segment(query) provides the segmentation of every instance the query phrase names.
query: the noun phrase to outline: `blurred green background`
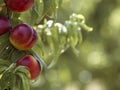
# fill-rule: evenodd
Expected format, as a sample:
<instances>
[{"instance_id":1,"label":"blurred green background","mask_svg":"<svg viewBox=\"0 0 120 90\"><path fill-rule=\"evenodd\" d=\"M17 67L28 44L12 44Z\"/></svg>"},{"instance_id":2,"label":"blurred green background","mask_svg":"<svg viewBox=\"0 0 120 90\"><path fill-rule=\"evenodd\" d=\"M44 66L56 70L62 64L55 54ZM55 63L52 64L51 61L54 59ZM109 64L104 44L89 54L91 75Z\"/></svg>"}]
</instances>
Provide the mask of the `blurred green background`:
<instances>
[{"instance_id":1,"label":"blurred green background","mask_svg":"<svg viewBox=\"0 0 120 90\"><path fill-rule=\"evenodd\" d=\"M83 36L83 40L80 46L78 46L79 51L79 55L77 55L73 52L71 48L69 48L66 52L61 55L56 65L47 72L46 73L41 75L38 81L34 82L32 86L33 90L120 90L120 55L119 57L120 51L120 4L120 0L63 0L61 7L58 13L58 17L57 21L61 22L62 23L70 17L68 16L74 13L82 14L85 16L87 25L93 27L94 31L90 32L82 31Z\"/></svg>"}]
</instances>

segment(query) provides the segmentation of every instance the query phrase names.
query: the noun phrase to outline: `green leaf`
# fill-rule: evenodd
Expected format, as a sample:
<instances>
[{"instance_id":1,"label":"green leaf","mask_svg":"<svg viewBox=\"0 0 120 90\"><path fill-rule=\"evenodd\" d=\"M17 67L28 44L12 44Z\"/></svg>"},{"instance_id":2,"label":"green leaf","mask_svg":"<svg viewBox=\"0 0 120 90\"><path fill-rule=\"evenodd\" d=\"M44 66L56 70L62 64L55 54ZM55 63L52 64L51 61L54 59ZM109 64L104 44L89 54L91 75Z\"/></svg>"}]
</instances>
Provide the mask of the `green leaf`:
<instances>
[{"instance_id":1,"label":"green leaf","mask_svg":"<svg viewBox=\"0 0 120 90\"><path fill-rule=\"evenodd\" d=\"M19 16L22 14L17 13L17 14L12 12L12 20L11 18L12 27L14 27L22 23L23 23L22 20L19 19Z\"/></svg>"},{"instance_id":2,"label":"green leaf","mask_svg":"<svg viewBox=\"0 0 120 90\"><path fill-rule=\"evenodd\" d=\"M11 61L15 63L16 62L21 59L21 58L27 54L27 52L26 51L22 51L15 49L14 49L11 55Z\"/></svg>"},{"instance_id":3,"label":"green leaf","mask_svg":"<svg viewBox=\"0 0 120 90\"><path fill-rule=\"evenodd\" d=\"M0 80L0 84L1 90L2 90L13 87L15 83L16 79L15 74L14 74L11 72L7 72L3 74L1 79Z\"/></svg>"},{"instance_id":4,"label":"green leaf","mask_svg":"<svg viewBox=\"0 0 120 90\"><path fill-rule=\"evenodd\" d=\"M8 74L10 75L9 78L9 85L12 90L15 90L16 85L15 87L17 80L16 79L16 75L14 73L10 73L12 74Z\"/></svg>"},{"instance_id":5,"label":"green leaf","mask_svg":"<svg viewBox=\"0 0 120 90\"><path fill-rule=\"evenodd\" d=\"M32 9L28 11L21 14L19 18L20 20L24 22L30 24L28 25L33 25L37 24L41 21L42 17L42 15L44 7L43 0L35 0L35 3Z\"/></svg>"},{"instance_id":6,"label":"green leaf","mask_svg":"<svg viewBox=\"0 0 120 90\"><path fill-rule=\"evenodd\" d=\"M10 64L10 62L6 60L0 59L0 66L9 66Z\"/></svg>"},{"instance_id":7,"label":"green leaf","mask_svg":"<svg viewBox=\"0 0 120 90\"><path fill-rule=\"evenodd\" d=\"M5 60L9 59L9 57L11 54L13 50L12 51L13 48L10 43L9 40L9 33L7 33L0 36L0 58L5 59Z\"/></svg>"},{"instance_id":8,"label":"green leaf","mask_svg":"<svg viewBox=\"0 0 120 90\"><path fill-rule=\"evenodd\" d=\"M15 73L19 78L18 79L20 80L18 84L19 84L21 89L19 90L30 90L30 73L28 69L26 68L28 67L23 66L19 66L17 67L16 67L14 71Z\"/></svg>"},{"instance_id":9,"label":"green leaf","mask_svg":"<svg viewBox=\"0 0 120 90\"><path fill-rule=\"evenodd\" d=\"M10 64L11 63L5 60L1 59L0 59L0 73L1 75L3 71L4 72L9 66Z\"/></svg>"},{"instance_id":10,"label":"green leaf","mask_svg":"<svg viewBox=\"0 0 120 90\"><path fill-rule=\"evenodd\" d=\"M59 7L59 0L44 0L44 13L42 14L46 15L45 14L55 17L57 13L57 11Z\"/></svg>"},{"instance_id":11,"label":"green leaf","mask_svg":"<svg viewBox=\"0 0 120 90\"><path fill-rule=\"evenodd\" d=\"M14 71L16 74L19 73L24 73L22 74L26 75L26 78L27 76L30 80L31 75L30 77L30 73L27 67L23 66L20 66L16 67Z\"/></svg>"},{"instance_id":12,"label":"green leaf","mask_svg":"<svg viewBox=\"0 0 120 90\"><path fill-rule=\"evenodd\" d=\"M21 85L21 90L30 90L30 80L27 76L26 78L26 75L20 72L17 72L17 74L21 80L20 87Z\"/></svg>"},{"instance_id":13,"label":"green leaf","mask_svg":"<svg viewBox=\"0 0 120 90\"><path fill-rule=\"evenodd\" d=\"M0 66L0 75L8 68L6 66Z\"/></svg>"},{"instance_id":14,"label":"green leaf","mask_svg":"<svg viewBox=\"0 0 120 90\"><path fill-rule=\"evenodd\" d=\"M7 37L9 37L9 33L6 33L0 36L0 46L1 44L1 43L6 42L6 40L10 39Z\"/></svg>"}]
</instances>

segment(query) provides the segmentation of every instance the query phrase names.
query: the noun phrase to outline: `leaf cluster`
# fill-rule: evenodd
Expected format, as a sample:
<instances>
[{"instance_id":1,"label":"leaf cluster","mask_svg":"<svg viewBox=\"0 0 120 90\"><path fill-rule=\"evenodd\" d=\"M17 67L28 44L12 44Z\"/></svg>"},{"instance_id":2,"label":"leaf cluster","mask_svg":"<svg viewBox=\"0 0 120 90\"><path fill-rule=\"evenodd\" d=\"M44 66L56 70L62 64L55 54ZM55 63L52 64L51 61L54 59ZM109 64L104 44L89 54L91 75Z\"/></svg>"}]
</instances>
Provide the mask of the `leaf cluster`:
<instances>
[{"instance_id":1,"label":"leaf cluster","mask_svg":"<svg viewBox=\"0 0 120 90\"><path fill-rule=\"evenodd\" d=\"M40 63L43 67L43 70L46 70L52 67L57 61L60 55L64 52L69 48L73 48L76 52L76 47L82 40L82 34L81 30L83 29L88 31L92 31L92 28L88 27L85 23L85 18L83 15L79 14L72 14L69 19L64 22L64 24L59 23L54 20L56 18L58 9L60 4L60 0L35 0L35 3L32 9L26 12L22 13L18 13L10 11L6 6L1 6L1 4L4 4L4 0L1 0L0 3L0 8L2 8L0 12L0 16L4 16L9 18L12 24L12 28L13 27L21 23L26 23L32 26L38 33L38 41L36 45L30 50L26 51L17 50L17 49L13 47L9 41L9 37L10 33L9 32L1 36L0 37L0 90L8 89L17 90L30 90L30 75L29 71L26 67L20 66L16 67L16 62L26 55L29 54L33 55ZM51 20L46 20L49 19L52 18L54 19Z\"/></svg>"},{"instance_id":2,"label":"leaf cluster","mask_svg":"<svg viewBox=\"0 0 120 90\"><path fill-rule=\"evenodd\" d=\"M39 36L39 40L36 46L32 48L34 49L33 50L41 56L47 64L49 69L51 67L57 62L57 61L60 55L64 52L69 48L71 47L72 48L76 51L77 51L76 46L79 45L82 40L82 34L81 30L84 29L82 30L92 31L92 28L87 26L85 23L85 17L83 15L79 14L72 14L69 18L69 20L67 20L62 24L58 22L56 22L52 20L45 21L44 24L37 25L39 26L35 28L38 30Z\"/></svg>"}]
</instances>

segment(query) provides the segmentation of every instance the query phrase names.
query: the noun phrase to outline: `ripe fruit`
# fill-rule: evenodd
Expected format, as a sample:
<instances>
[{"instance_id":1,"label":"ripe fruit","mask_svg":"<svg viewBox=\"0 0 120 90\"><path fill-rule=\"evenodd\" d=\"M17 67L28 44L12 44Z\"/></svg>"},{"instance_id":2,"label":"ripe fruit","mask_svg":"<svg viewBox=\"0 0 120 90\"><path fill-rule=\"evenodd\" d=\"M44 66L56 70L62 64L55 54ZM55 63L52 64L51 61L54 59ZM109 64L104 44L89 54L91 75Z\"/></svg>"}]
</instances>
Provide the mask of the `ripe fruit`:
<instances>
[{"instance_id":1,"label":"ripe fruit","mask_svg":"<svg viewBox=\"0 0 120 90\"><path fill-rule=\"evenodd\" d=\"M32 9L33 3L34 5L34 0L6 0L6 3L9 9L16 12L23 12L29 10L31 7Z\"/></svg>"},{"instance_id":2,"label":"ripe fruit","mask_svg":"<svg viewBox=\"0 0 120 90\"><path fill-rule=\"evenodd\" d=\"M17 26L13 28L13 29L10 34L10 41L12 45L16 48L20 50L28 50L32 48L36 43L38 39L38 37L37 33L33 28L26 24L21 24Z\"/></svg>"},{"instance_id":3,"label":"ripe fruit","mask_svg":"<svg viewBox=\"0 0 120 90\"><path fill-rule=\"evenodd\" d=\"M11 26L9 19L8 19L4 17L0 17L0 35L1 35L9 31Z\"/></svg>"},{"instance_id":4,"label":"ripe fruit","mask_svg":"<svg viewBox=\"0 0 120 90\"><path fill-rule=\"evenodd\" d=\"M24 56L20 61L18 61L16 65L19 66L26 66L27 67L29 71L31 76L31 80L33 80L37 78L40 74L41 70L41 67L39 63L34 57L30 55L28 55Z\"/></svg>"}]
</instances>

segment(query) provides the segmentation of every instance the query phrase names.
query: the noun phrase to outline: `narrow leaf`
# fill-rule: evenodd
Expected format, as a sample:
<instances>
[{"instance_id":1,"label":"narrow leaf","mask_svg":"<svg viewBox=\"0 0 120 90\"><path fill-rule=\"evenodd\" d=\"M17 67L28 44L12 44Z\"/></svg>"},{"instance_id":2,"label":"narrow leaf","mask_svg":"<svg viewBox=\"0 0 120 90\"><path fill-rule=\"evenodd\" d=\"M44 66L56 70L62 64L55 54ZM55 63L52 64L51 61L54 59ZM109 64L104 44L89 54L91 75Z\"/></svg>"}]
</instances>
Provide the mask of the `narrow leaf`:
<instances>
[{"instance_id":1,"label":"narrow leaf","mask_svg":"<svg viewBox=\"0 0 120 90\"><path fill-rule=\"evenodd\" d=\"M21 90L30 90L30 79L28 77L27 78L25 74L18 72L17 74L21 80Z\"/></svg>"}]
</instances>

